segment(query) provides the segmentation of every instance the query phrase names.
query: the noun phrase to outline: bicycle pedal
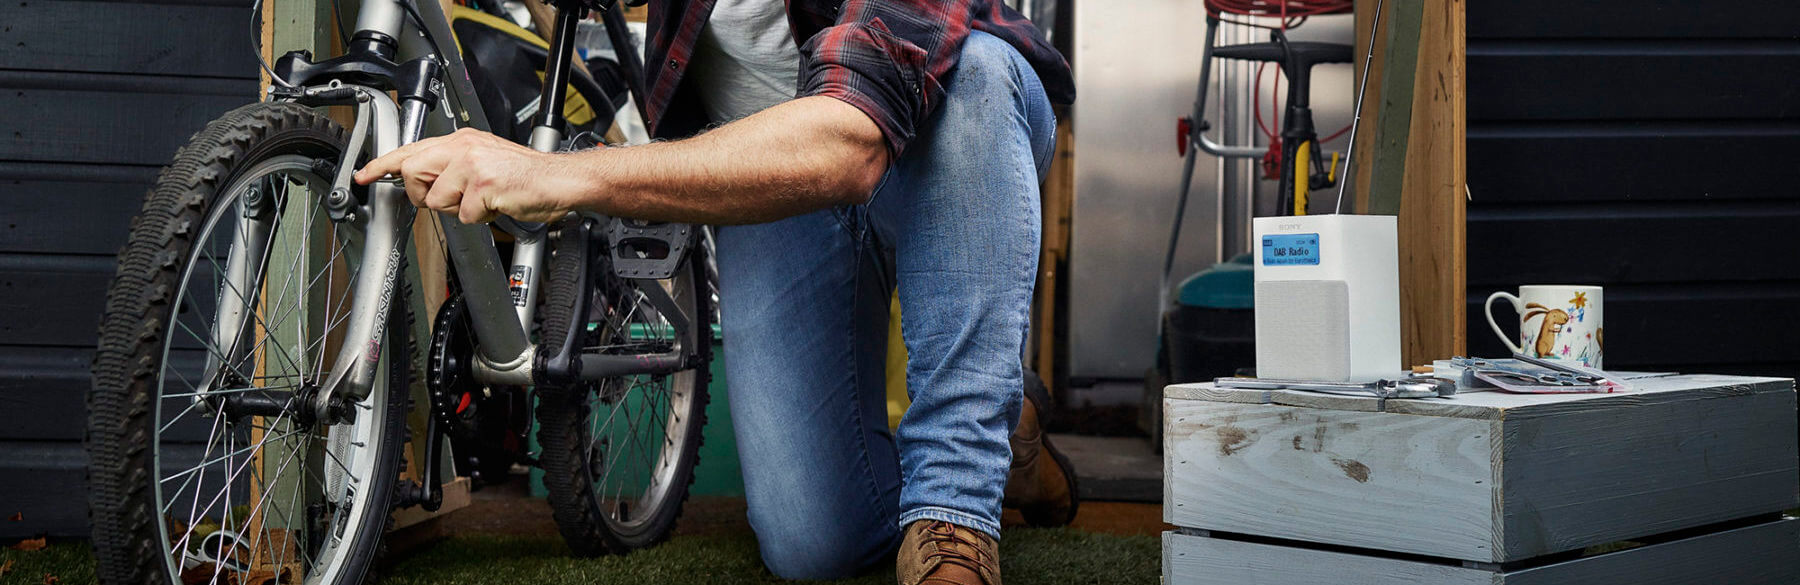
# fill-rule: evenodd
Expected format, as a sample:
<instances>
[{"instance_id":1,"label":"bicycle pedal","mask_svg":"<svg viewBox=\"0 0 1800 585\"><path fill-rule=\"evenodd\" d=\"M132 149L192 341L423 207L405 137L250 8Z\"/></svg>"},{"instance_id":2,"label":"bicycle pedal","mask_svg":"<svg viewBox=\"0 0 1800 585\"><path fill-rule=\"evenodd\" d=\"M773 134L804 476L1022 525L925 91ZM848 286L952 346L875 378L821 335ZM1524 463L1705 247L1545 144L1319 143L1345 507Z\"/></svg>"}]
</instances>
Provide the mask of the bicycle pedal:
<instances>
[{"instance_id":1,"label":"bicycle pedal","mask_svg":"<svg viewBox=\"0 0 1800 585\"><path fill-rule=\"evenodd\" d=\"M622 278L645 279L665 279L671 277L681 262L694 232L693 225L684 223L647 223L613 217L606 226L614 274Z\"/></svg>"}]
</instances>

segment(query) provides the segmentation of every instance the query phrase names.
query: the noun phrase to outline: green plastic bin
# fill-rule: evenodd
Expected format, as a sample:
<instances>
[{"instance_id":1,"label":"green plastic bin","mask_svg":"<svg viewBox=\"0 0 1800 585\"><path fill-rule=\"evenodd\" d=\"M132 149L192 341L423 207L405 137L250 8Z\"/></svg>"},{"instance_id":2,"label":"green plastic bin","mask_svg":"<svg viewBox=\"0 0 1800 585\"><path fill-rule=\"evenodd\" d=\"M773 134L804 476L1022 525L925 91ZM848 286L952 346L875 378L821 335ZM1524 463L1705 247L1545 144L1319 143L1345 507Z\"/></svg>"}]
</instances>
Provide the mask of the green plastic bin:
<instances>
[{"instance_id":1,"label":"green plastic bin","mask_svg":"<svg viewBox=\"0 0 1800 585\"><path fill-rule=\"evenodd\" d=\"M707 422L703 430L703 442L699 451L699 462L690 491L690 495L723 496L743 496L744 490L730 413L722 347L722 333L718 325L713 325L713 357L710 365L711 375L708 391L710 399L706 409ZM543 484L543 470L535 468L530 472L530 493L536 497L548 496ZM530 447L533 452L539 451L535 427L530 437ZM636 325L633 332L642 326Z\"/></svg>"}]
</instances>

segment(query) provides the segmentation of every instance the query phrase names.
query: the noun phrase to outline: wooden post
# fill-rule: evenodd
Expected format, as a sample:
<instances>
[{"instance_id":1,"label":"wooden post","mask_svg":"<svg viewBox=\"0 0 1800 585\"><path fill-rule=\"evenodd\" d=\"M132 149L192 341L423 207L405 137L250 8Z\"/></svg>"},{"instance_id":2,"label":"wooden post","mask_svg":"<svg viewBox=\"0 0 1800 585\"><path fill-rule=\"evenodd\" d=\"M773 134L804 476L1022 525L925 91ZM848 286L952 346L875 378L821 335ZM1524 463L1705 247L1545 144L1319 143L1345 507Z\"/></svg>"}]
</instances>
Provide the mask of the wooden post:
<instances>
[{"instance_id":1,"label":"wooden post","mask_svg":"<svg viewBox=\"0 0 1800 585\"><path fill-rule=\"evenodd\" d=\"M424 350L430 338L430 325L446 297L446 262L443 251L441 227L424 213L414 225L413 253L403 277L409 280L412 296L400 300L413 310L411 333L420 352L389 360L389 367L411 368L409 393L415 406L406 419L414 437L424 437L430 402L424 385ZM341 53L342 46L335 17L343 19L342 28L351 28L360 2L356 0L339 1L342 13L334 16L331 0L262 0L262 56L267 63L290 50L307 49L320 59ZM283 229L269 262L292 262L295 254L307 254L302 271L312 275L324 267L322 237L329 239L328 229L313 229L311 244L303 245L296 230ZM445 484L445 504L434 514L415 508L396 513L396 528L415 523L467 506L469 486L467 478L453 478ZM312 330L284 332L287 337L312 334L323 326L323 299L312 299L312 303L303 303L290 321ZM402 451L408 464L404 477L420 481L425 442L410 441ZM354 123L352 108L334 106L331 117L347 127ZM328 358L336 354L338 340L329 340L322 350ZM445 449L440 466L453 476L449 449ZM291 202L289 212L301 212L304 207ZM262 76L265 88L269 81L265 71ZM302 290L288 291L290 299ZM338 274L349 274L340 264Z\"/></svg>"},{"instance_id":2,"label":"wooden post","mask_svg":"<svg viewBox=\"0 0 1800 585\"><path fill-rule=\"evenodd\" d=\"M1034 349L1031 365L1052 395L1057 391L1055 351L1058 291L1061 285L1061 266L1068 256L1070 217L1073 200L1073 148L1072 125L1068 109L1059 107L1055 154L1041 194L1042 238L1033 314L1032 334L1036 339L1029 343Z\"/></svg>"},{"instance_id":3,"label":"wooden post","mask_svg":"<svg viewBox=\"0 0 1800 585\"><path fill-rule=\"evenodd\" d=\"M1358 208L1363 213L1398 214L1401 287L1403 357L1409 365L1466 353L1466 236L1465 5L1463 0L1385 0L1380 33L1377 38L1353 165ZM1367 50L1375 0L1357 0L1357 54L1359 62ZM1397 66L1390 56L1412 65L1410 75ZM1393 96L1391 88L1411 88L1410 95ZM1390 112L1407 117L1404 125L1391 116Z\"/></svg>"}]
</instances>

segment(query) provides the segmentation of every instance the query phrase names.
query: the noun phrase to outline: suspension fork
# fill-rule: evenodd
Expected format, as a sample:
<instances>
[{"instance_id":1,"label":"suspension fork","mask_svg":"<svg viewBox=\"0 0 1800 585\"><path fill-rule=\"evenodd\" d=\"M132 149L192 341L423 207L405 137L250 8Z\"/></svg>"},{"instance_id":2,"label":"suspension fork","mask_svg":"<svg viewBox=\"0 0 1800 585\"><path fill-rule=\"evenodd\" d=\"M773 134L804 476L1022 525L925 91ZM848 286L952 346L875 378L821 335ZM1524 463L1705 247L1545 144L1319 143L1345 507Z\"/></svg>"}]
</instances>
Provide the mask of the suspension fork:
<instances>
[{"instance_id":1,"label":"suspension fork","mask_svg":"<svg viewBox=\"0 0 1800 585\"><path fill-rule=\"evenodd\" d=\"M399 181L386 179L370 184L361 273L354 284L348 330L332 370L313 397L312 409L325 421L343 421L351 414L343 405L365 399L373 386L392 302L408 300L393 298L416 213ZM448 254L456 266L457 279L470 303L471 324L478 340L478 368L529 378L534 347L530 344L519 315L512 310L508 282L487 224L463 224L447 213L442 223ZM402 104L397 106L385 93L357 86L360 116L369 116L376 157L421 138L427 115L437 100L435 63L420 60L422 71L410 71L402 77L418 80L417 84L401 83ZM344 164L353 169L361 152L347 152ZM339 187L347 187L348 173L341 174Z\"/></svg>"}]
</instances>

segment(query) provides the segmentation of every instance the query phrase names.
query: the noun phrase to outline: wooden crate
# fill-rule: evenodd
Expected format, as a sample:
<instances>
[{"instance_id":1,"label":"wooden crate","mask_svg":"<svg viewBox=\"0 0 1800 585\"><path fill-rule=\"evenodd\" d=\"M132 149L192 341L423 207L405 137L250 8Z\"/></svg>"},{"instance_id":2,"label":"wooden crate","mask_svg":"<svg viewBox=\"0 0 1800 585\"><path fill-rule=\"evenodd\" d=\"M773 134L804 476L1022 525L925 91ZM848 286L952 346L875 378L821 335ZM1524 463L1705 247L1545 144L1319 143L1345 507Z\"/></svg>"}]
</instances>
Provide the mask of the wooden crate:
<instances>
[{"instance_id":1,"label":"wooden crate","mask_svg":"<svg viewBox=\"0 0 1800 585\"><path fill-rule=\"evenodd\" d=\"M1636 391L1612 394L1518 395L1493 392L1469 393L1446 399L1390 400L1289 391L1227 391L1208 384L1170 386L1165 393L1165 520L1176 526L1480 562L1502 563L1785 510L1800 504L1794 385L1791 379L1718 376L1677 376L1639 380Z\"/></svg>"},{"instance_id":2,"label":"wooden crate","mask_svg":"<svg viewBox=\"0 0 1800 585\"><path fill-rule=\"evenodd\" d=\"M1395 558L1171 532L1164 533L1164 576L1168 585L1237 585L1247 583L1270 585L1402 585L1406 584L1455 585L1683 585L1706 583L1741 585L1789 585L1800 582L1800 520L1784 519L1601 554L1513 568L1439 563L1413 558Z\"/></svg>"}]
</instances>

